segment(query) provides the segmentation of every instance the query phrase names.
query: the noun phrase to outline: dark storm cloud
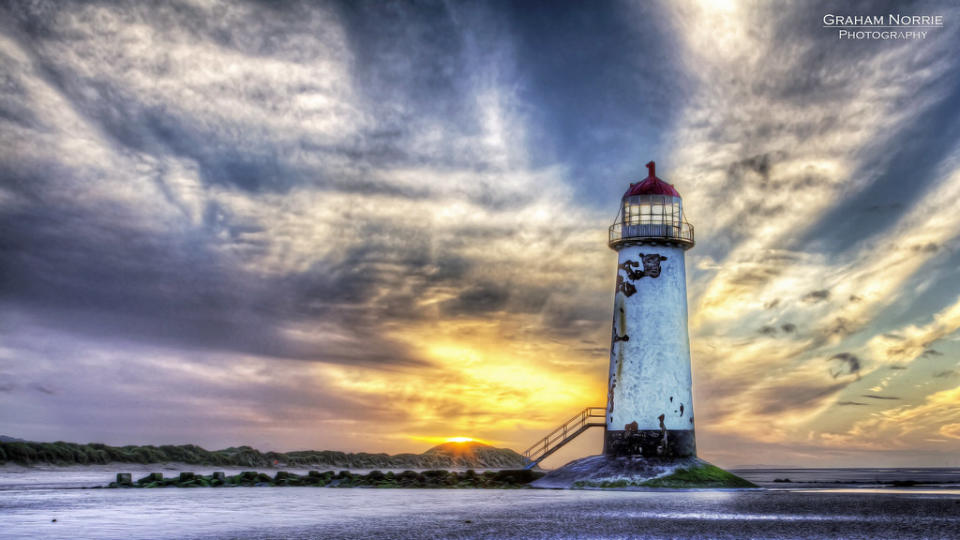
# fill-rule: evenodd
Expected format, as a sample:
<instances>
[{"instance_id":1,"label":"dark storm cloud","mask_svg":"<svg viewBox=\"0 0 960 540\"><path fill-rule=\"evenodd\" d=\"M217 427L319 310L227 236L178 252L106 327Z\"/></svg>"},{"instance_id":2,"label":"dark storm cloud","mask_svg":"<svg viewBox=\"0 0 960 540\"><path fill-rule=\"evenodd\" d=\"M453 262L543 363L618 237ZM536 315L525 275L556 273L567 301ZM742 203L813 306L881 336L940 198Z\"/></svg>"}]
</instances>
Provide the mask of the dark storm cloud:
<instances>
[{"instance_id":1,"label":"dark storm cloud","mask_svg":"<svg viewBox=\"0 0 960 540\"><path fill-rule=\"evenodd\" d=\"M814 303L826 300L830 297L830 290L823 289L819 290L812 291L804 295L801 299L802 300L809 303Z\"/></svg>"},{"instance_id":2,"label":"dark storm cloud","mask_svg":"<svg viewBox=\"0 0 960 540\"><path fill-rule=\"evenodd\" d=\"M238 435L252 429L265 434L277 430L322 430L326 421L336 422L361 412L363 417L378 422L398 423L409 420L410 414L375 395L345 395L327 380L310 375L310 366L301 362L275 361L269 365L246 364L237 378L238 358L194 355L195 366L190 369L163 369L156 364L155 351L141 346L113 347L93 357L87 353L83 339L66 342L53 340L45 347L57 360L45 359L22 368L46 374L49 383L28 385L11 396L22 403L18 416L27 422L42 423L42 418L33 418L38 393L45 406L53 408L64 423L49 440L104 441L122 444L137 441L148 443L199 443L213 446L251 442ZM19 342L39 337L25 332L12 341ZM110 422L90 422L89 418L111 418ZM6 425L16 425L8 417Z\"/></svg>"},{"instance_id":3,"label":"dark storm cloud","mask_svg":"<svg viewBox=\"0 0 960 540\"><path fill-rule=\"evenodd\" d=\"M55 191L87 183L86 173L59 162L30 160L3 162L4 187L32 202L0 212L0 248L6 261L0 278L0 300L12 309L34 313L43 323L73 332L177 346L338 363L418 364L401 345L381 337L375 329L386 320L412 320L421 315L414 305L430 287L456 286L476 262L432 248L430 230L399 230L396 224L369 222L362 228L366 241L293 274L265 277L243 268L242 260L223 248L240 249L248 256L269 248L257 224L246 224L228 207L207 201L202 226L180 234L142 225L135 209L100 204L89 208L80 200L60 200ZM201 118L168 96L143 94L129 84L139 65L113 76L89 75L51 51L72 37L57 17L85 5L10 5L11 33L31 55L33 67L81 119L98 129L118 152L153 156L160 162L156 185L174 207L181 204L171 193L162 163L173 158L194 163L204 184L255 193L286 192L297 185L348 193L420 199L437 195L426 181L417 188L378 180L370 171L383 166L486 167L482 148L436 147L426 154L409 141L434 121L450 133L469 135L479 132L471 90L480 43L498 37L495 30L484 26L488 14L465 8L456 14L440 3L418 6L347 3L334 10L344 24L353 57L351 77L376 124L362 129L357 136L328 143L306 134L287 135L245 121L215 114ZM325 35L317 35L318 18L333 24L335 17L302 3L268 14L249 8L211 14L177 4L114 11L127 24L145 24L162 39L221 47L248 57L308 63L328 45ZM447 307L452 313L475 314L507 307L530 313L542 308L549 293L542 289L517 287L511 296L505 287L487 283L463 289ZM267 113L290 98L283 86L250 80L239 90L252 114ZM38 131L44 128L25 105L25 91L18 79L6 74L8 92L2 117ZM523 206L529 199L479 183L467 185L465 196L478 205L501 210ZM334 345L289 336L287 326L333 322L344 334ZM138 57L155 80L174 82L169 57ZM514 233L477 228L460 231L461 240ZM295 156L306 150L321 159L308 166ZM317 89L301 85L294 91L307 94Z\"/></svg>"},{"instance_id":4,"label":"dark storm cloud","mask_svg":"<svg viewBox=\"0 0 960 540\"><path fill-rule=\"evenodd\" d=\"M828 336L835 335L845 336L850 334L856 329L856 324L843 317L837 317L824 328L824 334Z\"/></svg>"},{"instance_id":5,"label":"dark storm cloud","mask_svg":"<svg viewBox=\"0 0 960 540\"><path fill-rule=\"evenodd\" d=\"M869 394L863 394L862 397L879 400L900 400L901 398L900 397L890 396L884 396Z\"/></svg>"},{"instance_id":6,"label":"dark storm cloud","mask_svg":"<svg viewBox=\"0 0 960 540\"><path fill-rule=\"evenodd\" d=\"M933 378L949 378L958 376L960 373L956 370L947 370L943 371L937 372L933 374Z\"/></svg>"},{"instance_id":7,"label":"dark storm cloud","mask_svg":"<svg viewBox=\"0 0 960 540\"><path fill-rule=\"evenodd\" d=\"M544 335L556 338L561 337L579 337L595 335L599 325L610 320L609 306L601 305L586 305L582 302L571 301L562 297L553 296L541 312L541 323Z\"/></svg>"},{"instance_id":8,"label":"dark storm cloud","mask_svg":"<svg viewBox=\"0 0 960 540\"><path fill-rule=\"evenodd\" d=\"M500 310L505 306L510 294L506 286L490 283L478 283L462 290L456 298L444 304L444 311L450 314L458 314L475 315Z\"/></svg>"},{"instance_id":9,"label":"dark storm cloud","mask_svg":"<svg viewBox=\"0 0 960 540\"><path fill-rule=\"evenodd\" d=\"M911 246L911 249L916 252L934 253L940 250L942 248L939 244L932 242L928 242L928 243L920 245Z\"/></svg>"},{"instance_id":10,"label":"dark storm cloud","mask_svg":"<svg viewBox=\"0 0 960 540\"><path fill-rule=\"evenodd\" d=\"M58 392L46 385L39 383L31 383L29 387L34 390L43 394L50 395L54 395Z\"/></svg>"},{"instance_id":11,"label":"dark storm cloud","mask_svg":"<svg viewBox=\"0 0 960 540\"><path fill-rule=\"evenodd\" d=\"M772 280L780 274L780 269L776 268L762 268L758 269L749 269L738 272L730 279L730 283L736 285L754 288L758 288Z\"/></svg>"},{"instance_id":12,"label":"dark storm cloud","mask_svg":"<svg viewBox=\"0 0 960 540\"><path fill-rule=\"evenodd\" d=\"M789 323L783 323L779 327L770 325L765 325L758 330L761 334L769 336L774 336L778 334L778 331L782 331L784 334L788 334L795 333L797 329L796 325Z\"/></svg>"},{"instance_id":13,"label":"dark storm cloud","mask_svg":"<svg viewBox=\"0 0 960 540\"><path fill-rule=\"evenodd\" d=\"M103 4L65 3L7 5L9 35L30 60L8 76L2 117L37 132L49 128L30 108L23 80L35 75L118 154L149 162L154 183L169 205L188 215L190 210L175 191L175 164L190 163L204 186L261 195L284 194L298 188L416 200L439 198L438 187L430 182L399 183L381 178L380 169L401 167L464 168L480 173L479 180L452 187L473 204L498 212L530 204L530 195L498 186L502 166L491 163L487 148L457 143L483 135L476 93L515 83L522 73L524 110L510 111L523 115L540 143L531 159L551 164L561 155L585 171L607 163L632 168L634 148L649 136L631 128L645 117L651 125L669 124L669 104L681 98L683 85L666 32L640 33L619 13L573 5L525 5L503 9L437 3L418 4L338 3L319 9L306 3L277 8L238 3L235 9L177 4L138 5L109 11L121 29L141 24L153 54L132 56L89 29ZM251 271L243 261L269 253L271 246L263 227L222 202L203 201L201 226L162 231L137 214L151 211L51 196L89 182L91 173L57 159L5 160L5 187L31 203L2 210L0 246L8 262L0 275L0 301L49 325L75 333L188 348L337 363L411 364L419 361L376 330L387 321L410 321L424 316L417 304L431 290L447 286L459 292L441 307L446 314L478 315L501 310L542 314L549 332L582 332L585 321L606 320L598 308L549 303L550 289L508 281L463 284L478 262L449 253L457 244L517 234L508 228L465 227L439 246L433 231L370 221L360 227L366 242L338 251L300 271L267 276ZM364 116L344 118L354 130L347 137L280 127L274 122L300 112L290 108L295 97L317 93L333 101L347 96ZM252 76L206 81L202 56L210 49L232 58L284 62L290 81ZM345 62L349 69L330 80L300 76L321 57ZM320 342L287 331L292 327L330 323L340 332L340 340ZM186 43L198 51L197 64L178 63L177 48ZM422 144L423 137L440 129L451 144ZM346 49L338 50L336 28L342 30ZM624 116L622 110L635 110L647 117ZM633 138L611 137L626 130ZM585 194L598 193L592 182Z\"/></svg>"},{"instance_id":14,"label":"dark storm cloud","mask_svg":"<svg viewBox=\"0 0 960 540\"><path fill-rule=\"evenodd\" d=\"M861 368L861 362L860 358L853 354L848 352L834 354L829 360L839 363L841 367L838 369L831 370L831 376L835 379L842 375L858 375Z\"/></svg>"},{"instance_id":15,"label":"dark storm cloud","mask_svg":"<svg viewBox=\"0 0 960 540\"><path fill-rule=\"evenodd\" d=\"M860 402L854 401L841 401L836 403L839 406L869 406L867 405L869 404Z\"/></svg>"},{"instance_id":16,"label":"dark storm cloud","mask_svg":"<svg viewBox=\"0 0 960 540\"><path fill-rule=\"evenodd\" d=\"M362 309L369 304L374 286L384 278L371 267L376 264L370 250L353 250L340 261L324 261L305 271L276 278L266 278L241 269L239 261L221 253L215 230L200 229L183 236L136 227L137 219L122 208L101 208L90 210L51 204L0 214L0 226L5 232L0 243L6 264L0 278L0 302L35 313L47 324L71 331L137 341L144 340L176 346L243 352L259 355L341 363L419 364L399 345L379 338L371 329L375 321L332 312L332 306L353 305ZM347 339L338 346L288 337L282 332L285 325L331 319L343 324ZM411 274L433 261L402 260ZM449 272L442 261L437 273ZM233 238L244 233L234 230Z\"/></svg>"}]
</instances>

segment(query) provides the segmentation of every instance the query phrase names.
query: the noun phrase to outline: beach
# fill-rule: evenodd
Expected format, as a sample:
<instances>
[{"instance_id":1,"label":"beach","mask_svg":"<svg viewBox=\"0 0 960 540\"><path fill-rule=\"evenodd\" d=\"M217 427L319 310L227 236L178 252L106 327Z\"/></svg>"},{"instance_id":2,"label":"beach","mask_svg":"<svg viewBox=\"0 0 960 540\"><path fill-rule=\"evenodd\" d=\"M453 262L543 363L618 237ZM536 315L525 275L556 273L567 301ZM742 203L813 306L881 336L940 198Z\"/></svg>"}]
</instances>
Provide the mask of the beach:
<instances>
[{"instance_id":1,"label":"beach","mask_svg":"<svg viewBox=\"0 0 960 540\"><path fill-rule=\"evenodd\" d=\"M70 479L60 487L52 479L38 486L10 481L0 484L0 520L5 538L545 538L956 538L960 525L960 489L949 483L933 487L896 488L835 483L835 478L877 477L878 473L825 471L804 476L800 469L793 469L793 476L822 481L779 487L764 481L780 477L783 470L739 472L768 487L752 490L643 491L416 489L348 489L295 487L163 489L83 489ZM36 480L57 471L21 472L20 480ZM109 482L106 471L84 471L84 481L100 474ZM955 480L955 474L940 474L940 479ZM829 483L837 487L809 487Z\"/></svg>"}]
</instances>

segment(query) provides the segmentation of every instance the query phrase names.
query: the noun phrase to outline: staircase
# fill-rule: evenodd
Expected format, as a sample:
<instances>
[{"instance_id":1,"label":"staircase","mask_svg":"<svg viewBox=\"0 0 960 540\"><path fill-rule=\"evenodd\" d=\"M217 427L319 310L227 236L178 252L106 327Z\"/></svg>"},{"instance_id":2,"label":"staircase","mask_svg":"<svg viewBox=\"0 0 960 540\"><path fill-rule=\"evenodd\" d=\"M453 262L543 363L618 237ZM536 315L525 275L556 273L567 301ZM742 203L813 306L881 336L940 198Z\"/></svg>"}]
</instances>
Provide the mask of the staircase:
<instances>
[{"instance_id":1,"label":"staircase","mask_svg":"<svg viewBox=\"0 0 960 540\"><path fill-rule=\"evenodd\" d=\"M522 454L527 461L524 469L531 469L544 459L591 427L605 427L606 408L600 407L588 407L556 429L544 438L533 445Z\"/></svg>"}]
</instances>

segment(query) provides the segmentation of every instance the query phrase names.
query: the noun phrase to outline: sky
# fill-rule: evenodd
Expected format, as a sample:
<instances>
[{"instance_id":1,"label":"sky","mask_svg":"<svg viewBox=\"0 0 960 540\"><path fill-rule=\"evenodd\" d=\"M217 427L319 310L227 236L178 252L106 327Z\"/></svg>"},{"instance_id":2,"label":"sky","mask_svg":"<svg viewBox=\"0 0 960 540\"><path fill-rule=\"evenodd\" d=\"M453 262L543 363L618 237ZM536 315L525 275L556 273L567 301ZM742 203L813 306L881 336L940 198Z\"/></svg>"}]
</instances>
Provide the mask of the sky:
<instances>
[{"instance_id":1,"label":"sky","mask_svg":"<svg viewBox=\"0 0 960 540\"><path fill-rule=\"evenodd\" d=\"M960 9L951 3L621 2L214 2L185 0L150 3L13 1L0 10L0 434L34 440L141 444L194 443L212 449L245 444L264 449L418 452L456 435L522 450L586 406L605 406L616 258L605 242L622 193L656 159L658 175L678 188L698 242L686 257L698 452L724 466L960 466L960 55ZM944 15L944 25L915 40L843 40L821 20L828 15ZM594 430L552 460L600 452L600 434Z\"/></svg>"}]
</instances>

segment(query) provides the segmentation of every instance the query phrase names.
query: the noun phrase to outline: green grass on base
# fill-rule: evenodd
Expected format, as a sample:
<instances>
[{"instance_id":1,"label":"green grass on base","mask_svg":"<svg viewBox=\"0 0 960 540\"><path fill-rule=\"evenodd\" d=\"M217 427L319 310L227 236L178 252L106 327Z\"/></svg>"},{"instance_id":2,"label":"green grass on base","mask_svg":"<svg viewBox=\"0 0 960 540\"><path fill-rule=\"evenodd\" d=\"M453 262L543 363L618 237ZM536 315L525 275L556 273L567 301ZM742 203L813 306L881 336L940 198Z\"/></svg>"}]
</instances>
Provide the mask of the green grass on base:
<instances>
[{"instance_id":1,"label":"green grass on base","mask_svg":"<svg viewBox=\"0 0 960 540\"><path fill-rule=\"evenodd\" d=\"M653 479L639 485L645 487L668 488L757 488L755 484L713 465L706 465L697 467L677 470L671 475Z\"/></svg>"},{"instance_id":2,"label":"green grass on base","mask_svg":"<svg viewBox=\"0 0 960 540\"><path fill-rule=\"evenodd\" d=\"M669 475L638 483L623 479L612 481L578 481L573 484L573 488L625 488L636 487L681 489L686 488L756 488L756 485L729 472L712 465L703 465L689 468L679 469Z\"/></svg>"}]
</instances>

